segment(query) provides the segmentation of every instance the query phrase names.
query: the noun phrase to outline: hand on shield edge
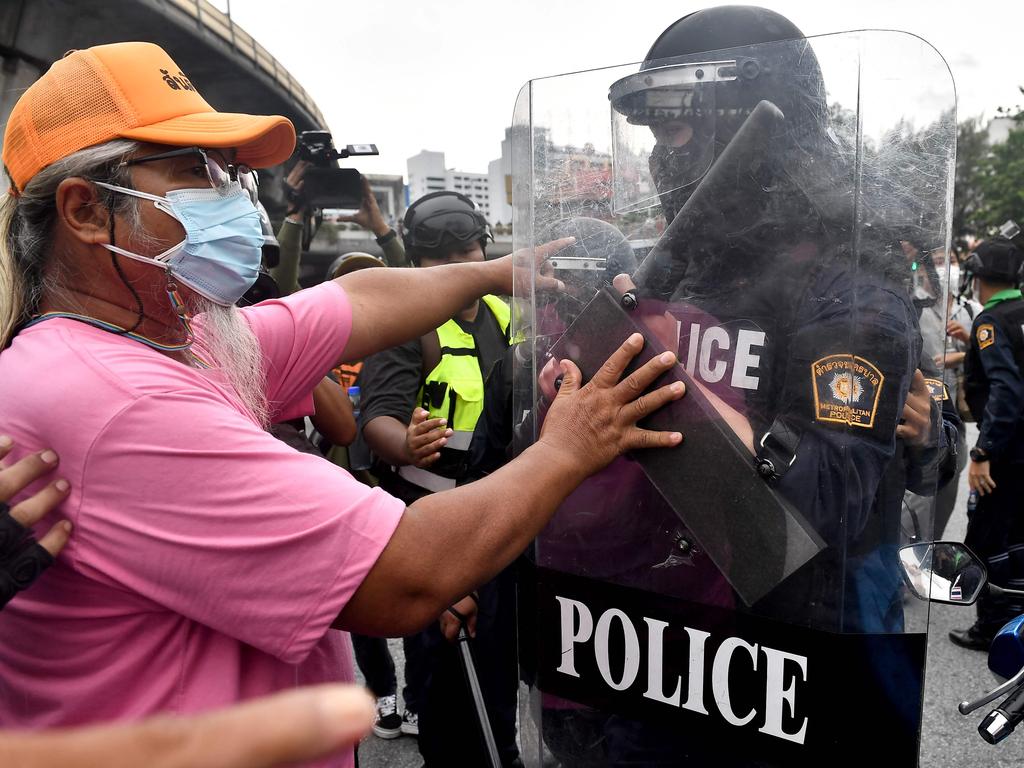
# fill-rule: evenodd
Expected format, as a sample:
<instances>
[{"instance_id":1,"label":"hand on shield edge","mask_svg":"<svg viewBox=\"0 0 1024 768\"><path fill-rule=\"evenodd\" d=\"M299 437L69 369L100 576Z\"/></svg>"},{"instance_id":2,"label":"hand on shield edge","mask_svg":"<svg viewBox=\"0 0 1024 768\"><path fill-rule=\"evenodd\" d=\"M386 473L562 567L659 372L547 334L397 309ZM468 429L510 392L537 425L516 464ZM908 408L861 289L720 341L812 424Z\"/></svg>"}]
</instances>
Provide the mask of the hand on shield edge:
<instances>
[{"instance_id":1,"label":"hand on shield edge","mask_svg":"<svg viewBox=\"0 0 1024 768\"><path fill-rule=\"evenodd\" d=\"M926 445L931 438L931 409L932 397L921 371L917 369L914 374L909 392L904 407L901 422L896 428L896 436L908 443L920 447Z\"/></svg>"},{"instance_id":2,"label":"hand on shield edge","mask_svg":"<svg viewBox=\"0 0 1024 768\"><path fill-rule=\"evenodd\" d=\"M538 291L554 290L565 291L565 284L553 276L553 271L546 263L550 257L565 248L575 243L576 237L565 237L540 245L535 248L522 248L498 261L507 263L510 270L508 288L504 293L511 296L522 297L530 296L534 284ZM536 274L535 280L531 281L531 275Z\"/></svg>"},{"instance_id":3,"label":"hand on shield edge","mask_svg":"<svg viewBox=\"0 0 1024 768\"><path fill-rule=\"evenodd\" d=\"M642 334L634 333L612 354L590 381L582 385L582 376L577 366L567 359L560 362L563 380L545 420L539 441L570 457L585 474L596 472L627 451L644 448L667 448L679 445L683 438L682 433L645 430L636 426L636 422L670 402L681 398L686 390L681 381L647 392L649 386L660 376L679 362L671 352L664 352L625 378L621 378L628 364L643 348Z\"/></svg>"}]
</instances>

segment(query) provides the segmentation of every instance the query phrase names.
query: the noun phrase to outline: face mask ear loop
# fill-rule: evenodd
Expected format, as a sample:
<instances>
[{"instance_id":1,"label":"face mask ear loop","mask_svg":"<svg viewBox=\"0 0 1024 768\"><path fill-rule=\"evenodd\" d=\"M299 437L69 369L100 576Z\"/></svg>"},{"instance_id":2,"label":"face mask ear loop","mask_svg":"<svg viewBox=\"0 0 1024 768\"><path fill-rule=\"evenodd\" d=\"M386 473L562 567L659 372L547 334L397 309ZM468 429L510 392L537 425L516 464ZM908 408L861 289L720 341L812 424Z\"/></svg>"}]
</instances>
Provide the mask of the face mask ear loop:
<instances>
[{"instance_id":1,"label":"face mask ear loop","mask_svg":"<svg viewBox=\"0 0 1024 768\"><path fill-rule=\"evenodd\" d=\"M134 332L142 324L144 317L144 307L140 296L128 280L123 271L116 253L112 251L110 252L112 263L121 280L131 293L135 301L137 316L135 323L129 328L122 331L123 334L129 334ZM114 212L108 201L106 206L108 213L108 232L111 245L116 246L115 239L115 221Z\"/></svg>"},{"instance_id":2,"label":"face mask ear loop","mask_svg":"<svg viewBox=\"0 0 1024 768\"><path fill-rule=\"evenodd\" d=\"M189 346L193 343L195 336L190 322L190 318L184 303L180 296L178 287L170 273L168 273L168 279L166 287L166 291L173 309L174 309L185 332L185 345Z\"/></svg>"}]
</instances>

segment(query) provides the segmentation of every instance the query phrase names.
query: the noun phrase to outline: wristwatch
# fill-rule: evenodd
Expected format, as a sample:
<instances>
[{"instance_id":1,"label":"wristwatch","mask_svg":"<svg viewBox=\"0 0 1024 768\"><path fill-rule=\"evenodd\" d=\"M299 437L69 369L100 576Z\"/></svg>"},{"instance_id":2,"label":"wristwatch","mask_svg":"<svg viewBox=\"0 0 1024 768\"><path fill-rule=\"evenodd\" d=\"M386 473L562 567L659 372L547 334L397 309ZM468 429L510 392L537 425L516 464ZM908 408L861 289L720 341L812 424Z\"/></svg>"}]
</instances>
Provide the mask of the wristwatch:
<instances>
[{"instance_id":1,"label":"wristwatch","mask_svg":"<svg viewBox=\"0 0 1024 768\"><path fill-rule=\"evenodd\" d=\"M397 237L397 232L393 229L389 229L385 234L375 238L378 245L382 246L388 243Z\"/></svg>"},{"instance_id":2,"label":"wristwatch","mask_svg":"<svg viewBox=\"0 0 1024 768\"><path fill-rule=\"evenodd\" d=\"M969 454L971 461L979 463L989 461L989 455L983 449L976 447L970 449Z\"/></svg>"}]
</instances>

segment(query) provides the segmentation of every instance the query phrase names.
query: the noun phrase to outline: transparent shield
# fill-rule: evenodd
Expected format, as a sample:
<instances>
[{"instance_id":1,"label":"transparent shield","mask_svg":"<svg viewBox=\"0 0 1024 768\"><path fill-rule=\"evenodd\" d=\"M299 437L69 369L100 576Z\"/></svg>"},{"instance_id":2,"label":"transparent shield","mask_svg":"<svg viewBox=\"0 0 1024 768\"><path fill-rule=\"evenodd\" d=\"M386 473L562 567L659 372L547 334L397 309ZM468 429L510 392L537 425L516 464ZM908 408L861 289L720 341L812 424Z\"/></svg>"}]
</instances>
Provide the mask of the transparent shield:
<instances>
[{"instance_id":1,"label":"transparent shield","mask_svg":"<svg viewBox=\"0 0 1024 768\"><path fill-rule=\"evenodd\" d=\"M680 364L659 382L684 381L687 397L647 419L642 426L683 431L681 447L626 455L576 489L534 544L531 573L521 586L522 674L530 689L522 715L526 763L539 766L548 752L565 765L818 764L838 749L867 758L873 745L891 739L887 765L915 764L929 607L906 589L896 552L902 543L932 538L938 492L955 480L958 420L941 371L948 283L946 262L955 142L955 97L949 70L934 48L915 36L893 32L860 32L704 53L694 60L739 62L748 76L714 83L714 155L697 176L685 162L642 180L657 145L621 141L621 127L651 129L607 116L624 82L637 87L638 64L530 81L516 103L513 150L515 248L532 247L571 233L578 240L543 264L566 285L555 293L524 292L516 320L522 339L513 397L517 447L523 450L539 435L559 358L571 358L588 378L632 331L643 332L646 346L637 363L669 349ZM620 150L632 152L632 191L620 194ZM611 284L616 274L630 275L634 287L625 299ZM921 505L913 538L907 537L908 503Z\"/></svg>"}]
</instances>

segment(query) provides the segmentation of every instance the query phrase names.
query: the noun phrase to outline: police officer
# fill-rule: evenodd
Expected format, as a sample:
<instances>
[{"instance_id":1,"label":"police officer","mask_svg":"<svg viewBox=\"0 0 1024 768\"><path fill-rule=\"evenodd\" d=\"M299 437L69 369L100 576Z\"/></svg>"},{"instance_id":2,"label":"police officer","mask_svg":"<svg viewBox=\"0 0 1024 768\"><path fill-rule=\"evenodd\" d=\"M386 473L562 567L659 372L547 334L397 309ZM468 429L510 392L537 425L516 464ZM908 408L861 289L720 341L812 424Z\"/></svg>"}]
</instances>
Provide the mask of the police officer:
<instances>
[{"instance_id":1,"label":"police officer","mask_svg":"<svg viewBox=\"0 0 1024 768\"><path fill-rule=\"evenodd\" d=\"M827 120L821 71L797 26L772 10L745 6L726 6L694 12L665 29L649 51L640 72L611 85L612 108L631 126L647 126L655 141L648 163L668 225L664 239L633 277L641 295L665 301L680 322L679 359L691 375L744 417L762 474L803 514L839 557L848 550L856 556L872 552L882 535L879 511L902 499L903 488L882 489L883 478L901 440L916 451L934 442L939 419L927 396L907 401L921 354L921 341L898 224L885 218L885 205L855 243L847 223L854 218L850 199L832 195L825 185L841 186L852 173ZM815 578L808 577L803 601L788 595L762 605L774 615L795 611L791 618L829 629L852 629L879 618L858 615L863 605L886 612L899 593L886 578L886 595L843 594L864 589L853 569L819 560ZM731 174L732 184L699 200L703 214L681 229L676 217L763 100L779 108L784 118L757 150L761 162L753 173ZM702 50L740 63L714 82L702 82L709 68Z\"/></svg>"},{"instance_id":2,"label":"police officer","mask_svg":"<svg viewBox=\"0 0 1024 768\"><path fill-rule=\"evenodd\" d=\"M637 174L636 147L654 145L647 162L667 225L665 234L630 280L615 281L618 290L634 289L640 303L634 315L666 344L674 344L681 364L751 449L763 477L807 520L830 547L750 609L790 623L838 632L894 632L902 629L902 604L895 551L899 512L905 490L935 464L941 411L918 372L922 343L909 288L910 270L901 242L906 236L884 202L871 212L871 225L852 233L850 223L869 215L853 209L853 169L833 133L824 96L826 89L813 49L796 26L773 10L727 5L695 12L670 25L655 41L639 71L612 83L609 96L614 115L616 192ZM597 713L563 706L544 710L544 742L564 765L746 765L762 763L693 729L668 727L621 712ZM684 556L650 558L646 568L620 569L608 580L647 590L659 574L657 591L709 607L729 608L720 596L724 578L705 578L688 591L672 589L710 561L688 532L666 531L688 546ZM580 554L566 552L551 566L600 578L613 567L586 555L609 539L608 527L574 532ZM880 676L892 679L890 700L918 698L898 674L906 659L879 653L872 661ZM701 460L710 473L754 472L754 462L737 468L733 453L702 446ZM545 532L540 551L573 546L569 535L557 540L552 532L569 517L559 515ZM612 507L637 530L659 510L643 500L628 517ZM778 120L748 142L747 130L766 114ZM688 487L685 503L700 506L701 487ZM583 508L571 521L581 526L598 514ZM673 316L668 340L658 332L666 313ZM736 151L755 160L730 168ZM726 560L739 561L746 554L731 550ZM904 715L897 702L885 711ZM619 562L638 556L631 550Z\"/></svg>"},{"instance_id":3,"label":"police officer","mask_svg":"<svg viewBox=\"0 0 1024 768\"><path fill-rule=\"evenodd\" d=\"M972 280L975 297L984 306L973 322L965 367L965 397L979 428L979 438L970 452L968 484L978 497L976 509L969 515L966 544L987 560L991 581L999 586L1018 586L1024 575L1024 558L1021 551L1024 540L1024 527L1020 507L1024 492L1024 305L1019 285L1024 253L1014 241L1000 237L981 243L964 264L965 280ZM978 620L968 629L950 631L950 639L959 646L986 651L1000 626L1024 611L1020 604L984 594L977 604Z\"/></svg>"},{"instance_id":4,"label":"police officer","mask_svg":"<svg viewBox=\"0 0 1024 768\"><path fill-rule=\"evenodd\" d=\"M375 472L384 488L410 503L429 493L454 487L463 474L473 432L484 407L484 375L504 356L509 344L510 308L501 298L488 295L474 302L444 324L424 337L366 359L361 375L363 437L379 459ZM426 767L449 765L486 765L487 755L454 641L463 620L475 636L477 670L503 763L509 766L519 760L515 740L516 686L512 593L508 582L501 576L455 604L434 628L428 629L411 642L423 668L424 687L419 704L419 745ZM490 230L484 217L468 197L453 191L439 191L420 198L407 209L403 237L407 255L416 267L426 268L447 263L484 260ZM458 558L458 542L453 542L452 558Z\"/></svg>"}]
</instances>

